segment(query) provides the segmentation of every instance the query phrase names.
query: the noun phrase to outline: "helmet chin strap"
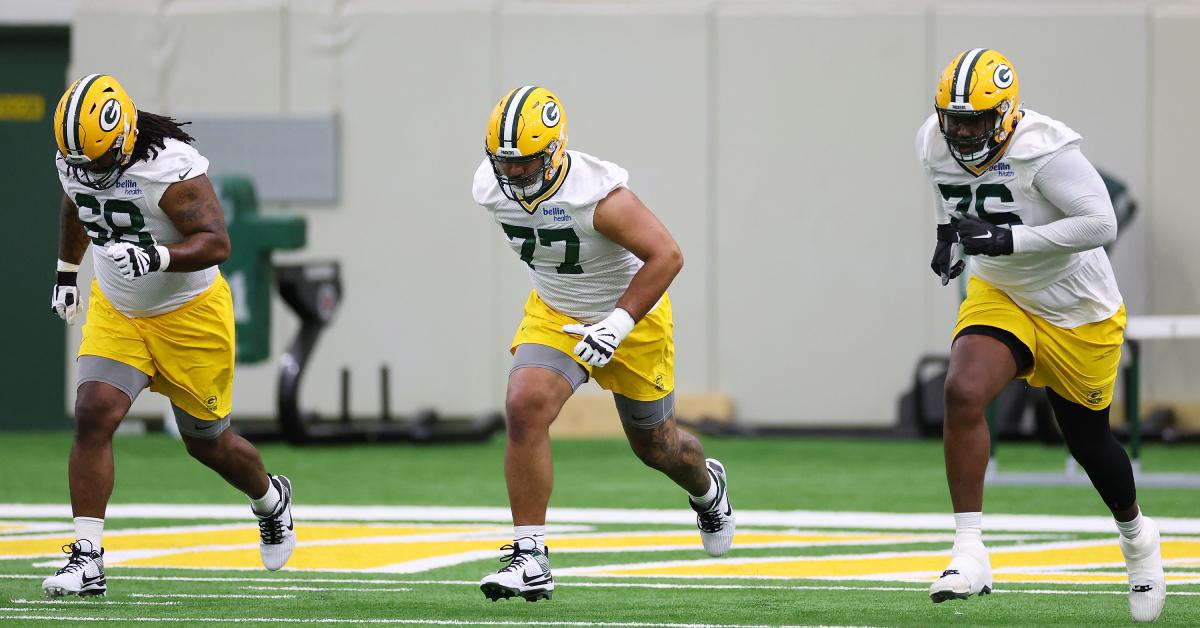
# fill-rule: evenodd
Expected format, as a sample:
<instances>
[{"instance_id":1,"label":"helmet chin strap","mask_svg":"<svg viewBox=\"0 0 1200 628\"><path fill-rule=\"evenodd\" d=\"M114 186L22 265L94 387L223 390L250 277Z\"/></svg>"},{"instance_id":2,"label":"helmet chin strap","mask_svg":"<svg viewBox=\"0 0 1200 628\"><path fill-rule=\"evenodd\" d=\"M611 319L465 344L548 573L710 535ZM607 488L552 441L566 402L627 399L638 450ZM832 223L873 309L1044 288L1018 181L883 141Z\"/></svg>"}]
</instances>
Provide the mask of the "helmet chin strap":
<instances>
[{"instance_id":1,"label":"helmet chin strap","mask_svg":"<svg viewBox=\"0 0 1200 628\"><path fill-rule=\"evenodd\" d=\"M526 186L521 186L519 187L510 185L510 189L513 191L514 195L523 200L528 200L537 196L544 186L540 181Z\"/></svg>"},{"instance_id":2,"label":"helmet chin strap","mask_svg":"<svg viewBox=\"0 0 1200 628\"><path fill-rule=\"evenodd\" d=\"M987 160L991 154L992 148L985 141L983 148L971 155L961 154L961 160L972 165L977 166Z\"/></svg>"},{"instance_id":3,"label":"helmet chin strap","mask_svg":"<svg viewBox=\"0 0 1200 628\"><path fill-rule=\"evenodd\" d=\"M525 186L514 186L510 184L509 188L518 199L527 201L535 198L543 192L554 179L557 174L557 169L547 168L542 178L538 181Z\"/></svg>"}]
</instances>

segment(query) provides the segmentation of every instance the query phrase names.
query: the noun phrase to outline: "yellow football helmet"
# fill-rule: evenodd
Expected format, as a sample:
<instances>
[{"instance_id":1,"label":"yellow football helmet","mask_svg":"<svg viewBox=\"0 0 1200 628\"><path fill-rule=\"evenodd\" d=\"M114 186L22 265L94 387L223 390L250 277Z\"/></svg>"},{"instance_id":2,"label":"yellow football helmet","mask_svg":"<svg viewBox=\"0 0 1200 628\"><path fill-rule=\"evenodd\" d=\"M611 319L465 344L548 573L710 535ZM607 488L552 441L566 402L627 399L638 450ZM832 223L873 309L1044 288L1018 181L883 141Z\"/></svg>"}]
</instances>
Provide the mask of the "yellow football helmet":
<instances>
[{"instance_id":1,"label":"yellow football helmet","mask_svg":"<svg viewBox=\"0 0 1200 628\"><path fill-rule=\"evenodd\" d=\"M114 77L101 74L90 74L79 79L66 90L56 107L54 119L54 132L59 151L63 156L71 173L82 183L94 189L111 187L118 179L122 170L130 164L137 138L137 109L128 94Z\"/></svg>"},{"instance_id":2,"label":"yellow football helmet","mask_svg":"<svg viewBox=\"0 0 1200 628\"><path fill-rule=\"evenodd\" d=\"M1012 64L1005 56L995 50L976 48L959 53L947 66L939 80L935 97L935 106L941 131L954 158L960 165L977 176L984 172L1002 156L1021 116L1018 79Z\"/></svg>"},{"instance_id":3,"label":"yellow football helmet","mask_svg":"<svg viewBox=\"0 0 1200 628\"><path fill-rule=\"evenodd\" d=\"M485 149L502 192L512 200L536 203L556 183L565 159L567 139L565 113L557 97L547 89L535 86L523 86L510 91L497 103L490 116L486 132Z\"/></svg>"}]
</instances>

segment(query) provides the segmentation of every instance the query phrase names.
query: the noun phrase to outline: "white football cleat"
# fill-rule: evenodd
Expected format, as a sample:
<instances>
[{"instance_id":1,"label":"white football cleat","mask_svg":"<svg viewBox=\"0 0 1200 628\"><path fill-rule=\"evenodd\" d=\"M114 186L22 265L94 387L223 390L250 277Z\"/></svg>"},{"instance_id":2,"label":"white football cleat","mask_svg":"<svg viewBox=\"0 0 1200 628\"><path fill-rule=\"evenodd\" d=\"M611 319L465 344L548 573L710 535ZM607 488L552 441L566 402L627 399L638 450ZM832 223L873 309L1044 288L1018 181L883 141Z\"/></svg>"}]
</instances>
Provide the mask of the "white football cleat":
<instances>
[{"instance_id":1,"label":"white football cleat","mask_svg":"<svg viewBox=\"0 0 1200 628\"><path fill-rule=\"evenodd\" d=\"M1151 622L1156 620L1164 608L1166 592L1165 579L1162 562L1160 534L1156 524L1147 517L1143 516L1141 532L1131 541L1123 536L1119 538L1120 547L1125 558L1130 586L1129 597L1130 612L1135 622Z\"/></svg>"},{"instance_id":2,"label":"white football cleat","mask_svg":"<svg viewBox=\"0 0 1200 628\"><path fill-rule=\"evenodd\" d=\"M271 571L279 570L287 563L296 545L296 539L291 511L292 497L292 488L289 479L281 475L275 475L268 478L279 492L281 499L274 512L267 515L257 515L260 532L260 556L265 567Z\"/></svg>"},{"instance_id":3,"label":"white football cleat","mask_svg":"<svg viewBox=\"0 0 1200 628\"><path fill-rule=\"evenodd\" d=\"M986 595L992 592L992 578L989 554L980 540L975 542L955 543L950 563L937 580L930 586L929 595L934 604L953 599L965 599L973 595Z\"/></svg>"},{"instance_id":4,"label":"white football cleat","mask_svg":"<svg viewBox=\"0 0 1200 628\"><path fill-rule=\"evenodd\" d=\"M42 587L45 594L50 599L68 595L89 596L106 594L106 580L103 561L103 549L96 550L88 540L78 540L74 543L63 546L63 551L69 554L67 564L53 575L43 580Z\"/></svg>"},{"instance_id":5,"label":"white football cleat","mask_svg":"<svg viewBox=\"0 0 1200 628\"><path fill-rule=\"evenodd\" d=\"M486 575L481 581L480 588L487 598L493 601L519 596L530 602L535 602L542 599L548 600L552 598L554 584L548 559L548 548L540 550L535 547L532 539L519 539L512 544L502 546L501 550L509 550L513 552L499 560L510 563L493 574Z\"/></svg>"},{"instance_id":6,"label":"white football cleat","mask_svg":"<svg viewBox=\"0 0 1200 628\"><path fill-rule=\"evenodd\" d=\"M717 494L713 501L706 506L697 504L689 499L689 504L697 514L697 526L700 530L703 547L710 556L719 557L727 553L731 547L736 527L736 519L733 513L728 495L727 479L725 468L717 459L706 459L706 465L717 487Z\"/></svg>"}]
</instances>

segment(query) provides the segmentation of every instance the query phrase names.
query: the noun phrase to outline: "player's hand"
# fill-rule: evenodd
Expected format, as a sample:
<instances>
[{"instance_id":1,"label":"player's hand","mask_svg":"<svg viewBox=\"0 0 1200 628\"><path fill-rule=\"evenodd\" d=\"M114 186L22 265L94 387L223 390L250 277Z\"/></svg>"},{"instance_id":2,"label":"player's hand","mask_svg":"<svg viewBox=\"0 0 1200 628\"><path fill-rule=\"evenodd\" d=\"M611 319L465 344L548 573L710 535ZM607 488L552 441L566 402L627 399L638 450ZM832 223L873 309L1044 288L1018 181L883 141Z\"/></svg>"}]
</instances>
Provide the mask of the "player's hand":
<instances>
[{"instance_id":1,"label":"player's hand","mask_svg":"<svg viewBox=\"0 0 1200 628\"><path fill-rule=\"evenodd\" d=\"M955 258L954 250L959 238L953 223L937 225L937 241L931 264L932 271L941 277L943 286L947 285L950 280L956 278L963 272L965 265L964 261L960 259L951 265Z\"/></svg>"},{"instance_id":2,"label":"player's hand","mask_svg":"<svg viewBox=\"0 0 1200 628\"><path fill-rule=\"evenodd\" d=\"M105 252L115 263L118 271L128 279L134 279L165 268L164 257L169 259L169 255L164 255L165 247L159 246L141 246L123 242L118 242L108 247Z\"/></svg>"},{"instance_id":3,"label":"player's hand","mask_svg":"<svg viewBox=\"0 0 1200 628\"><path fill-rule=\"evenodd\" d=\"M969 255L982 255L991 256L1012 255L1013 249L1012 230L989 223L976 217L968 216L957 221L956 226L959 241L962 245L965 253Z\"/></svg>"},{"instance_id":4,"label":"player's hand","mask_svg":"<svg viewBox=\"0 0 1200 628\"><path fill-rule=\"evenodd\" d=\"M59 271L52 292L51 310L57 313L69 326L73 324L80 311L79 292L77 286L77 272L67 272Z\"/></svg>"},{"instance_id":5,"label":"player's hand","mask_svg":"<svg viewBox=\"0 0 1200 628\"><path fill-rule=\"evenodd\" d=\"M571 324L563 326L563 331L569 334L582 336L582 340L574 347L574 353L586 363L596 367L602 367L609 362L618 346L634 328L635 322L625 310L617 308L607 317L596 324Z\"/></svg>"}]
</instances>

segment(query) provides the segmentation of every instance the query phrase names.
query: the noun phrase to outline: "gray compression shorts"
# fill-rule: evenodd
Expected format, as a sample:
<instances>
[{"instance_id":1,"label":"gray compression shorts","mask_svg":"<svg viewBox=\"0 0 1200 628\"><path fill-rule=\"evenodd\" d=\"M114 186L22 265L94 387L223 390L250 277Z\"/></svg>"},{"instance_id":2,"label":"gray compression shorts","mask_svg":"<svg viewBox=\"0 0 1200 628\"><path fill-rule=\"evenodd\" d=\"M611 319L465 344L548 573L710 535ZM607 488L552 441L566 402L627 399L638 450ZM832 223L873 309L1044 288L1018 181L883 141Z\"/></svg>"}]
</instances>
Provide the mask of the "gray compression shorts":
<instances>
[{"instance_id":1,"label":"gray compression shorts","mask_svg":"<svg viewBox=\"0 0 1200 628\"><path fill-rule=\"evenodd\" d=\"M515 352L510 374L518 369L531 367L542 368L553 371L559 374L569 383L573 393L580 386L588 381L589 376L587 371L570 356L555 348L545 345L525 343L518 346Z\"/></svg>"},{"instance_id":2,"label":"gray compression shorts","mask_svg":"<svg viewBox=\"0 0 1200 628\"><path fill-rule=\"evenodd\" d=\"M674 391L660 399L652 401L639 401L617 394L613 394L618 413L623 423L641 429L651 429L660 425L673 415L675 408L675 399Z\"/></svg>"},{"instance_id":3,"label":"gray compression shorts","mask_svg":"<svg viewBox=\"0 0 1200 628\"><path fill-rule=\"evenodd\" d=\"M182 409L173 404L171 406L180 434L194 438L208 440L213 440L230 427L230 417L227 416L217 420L206 420L193 417Z\"/></svg>"},{"instance_id":4,"label":"gray compression shorts","mask_svg":"<svg viewBox=\"0 0 1200 628\"><path fill-rule=\"evenodd\" d=\"M589 379L588 372L570 356L559 350L545 345L533 344L522 344L517 347L510 373L522 368L543 368L560 374L568 383L574 391ZM656 401L639 401L617 394L613 394L617 410L622 422L640 429L648 429L656 427L673 415L675 407L674 391Z\"/></svg>"},{"instance_id":5,"label":"gray compression shorts","mask_svg":"<svg viewBox=\"0 0 1200 628\"><path fill-rule=\"evenodd\" d=\"M87 382L100 382L108 384L125 393L132 403L150 383L150 377L131 366L109 358L91 355L83 355L78 358L77 386ZM172 409L176 423L181 433L190 437L209 440L216 438L231 425L228 416L218 420L205 420L192 417L183 410L172 404Z\"/></svg>"},{"instance_id":6,"label":"gray compression shorts","mask_svg":"<svg viewBox=\"0 0 1200 628\"><path fill-rule=\"evenodd\" d=\"M91 355L83 355L78 358L77 379L77 388L87 382L100 382L108 384L124 392L130 399L131 403L136 400L141 391L149 385L150 377L133 367L109 358Z\"/></svg>"}]
</instances>

